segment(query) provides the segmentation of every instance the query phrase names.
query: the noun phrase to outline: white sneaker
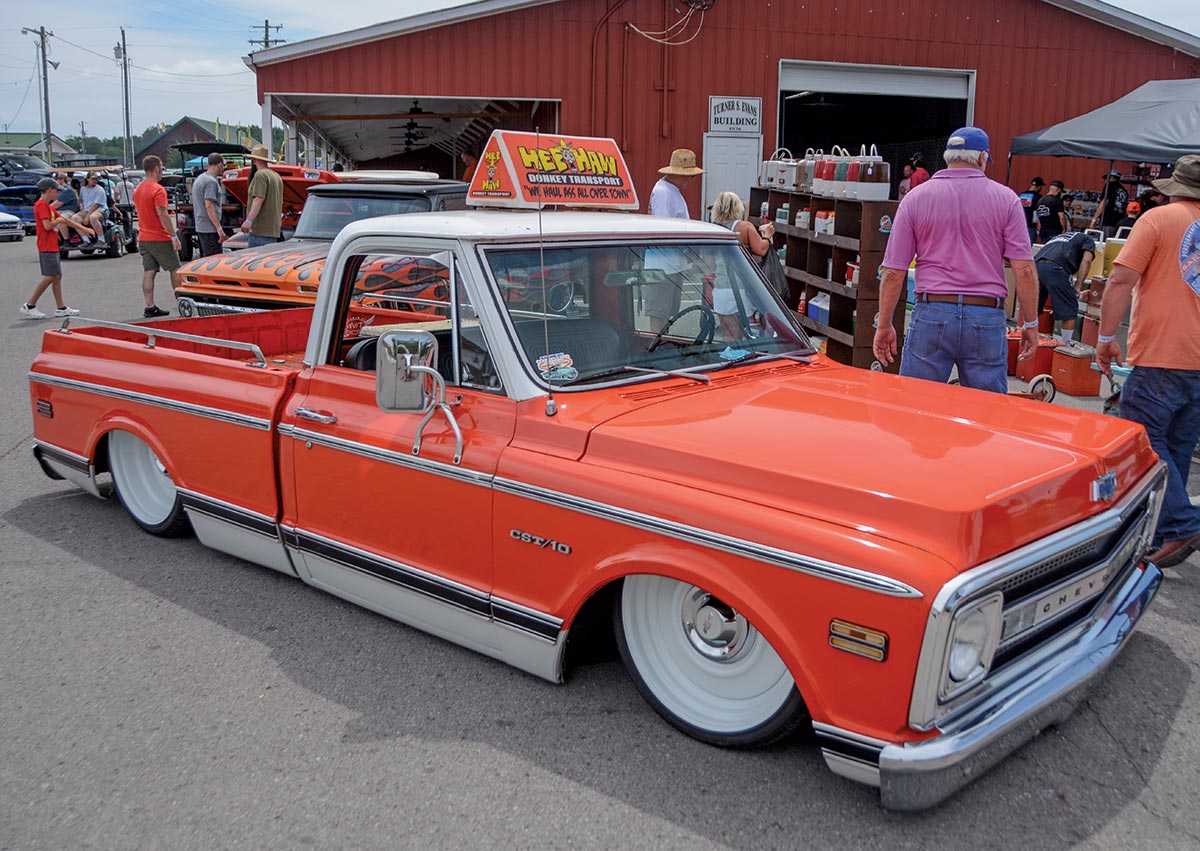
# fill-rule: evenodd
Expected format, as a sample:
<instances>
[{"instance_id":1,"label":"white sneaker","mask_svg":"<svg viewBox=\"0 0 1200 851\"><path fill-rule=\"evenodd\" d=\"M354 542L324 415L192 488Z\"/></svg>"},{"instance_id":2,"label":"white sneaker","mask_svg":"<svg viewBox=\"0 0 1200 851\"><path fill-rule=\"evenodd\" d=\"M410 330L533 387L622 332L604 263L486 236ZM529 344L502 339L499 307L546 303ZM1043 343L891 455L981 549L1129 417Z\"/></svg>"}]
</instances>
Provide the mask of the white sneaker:
<instances>
[{"instance_id":1,"label":"white sneaker","mask_svg":"<svg viewBox=\"0 0 1200 851\"><path fill-rule=\"evenodd\" d=\"M65 305L64 307L56 309L54 314L55 318L61 318L80 315L80 311Z\"/></svg>"},{"instance_id":2,"label":"white sneaker","mask_svg":"<svg viewBox=\"0 0 1200 851\"><path fill-rule=\"evenodd\" d=\"M22 304L20 310L25 318L35 320L45 319L47 315L35 307L31 307L26 304Z\"/></svg>"}]
</instances>

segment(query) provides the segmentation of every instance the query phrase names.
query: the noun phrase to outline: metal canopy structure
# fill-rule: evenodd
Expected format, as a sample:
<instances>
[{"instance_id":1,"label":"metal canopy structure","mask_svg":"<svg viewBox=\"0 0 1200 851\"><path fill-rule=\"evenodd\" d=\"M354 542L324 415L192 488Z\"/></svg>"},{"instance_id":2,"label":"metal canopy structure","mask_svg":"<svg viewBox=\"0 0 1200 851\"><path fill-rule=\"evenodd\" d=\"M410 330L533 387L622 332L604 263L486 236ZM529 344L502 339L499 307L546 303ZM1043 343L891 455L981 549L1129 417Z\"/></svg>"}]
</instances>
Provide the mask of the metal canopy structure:
<instances>
[{"instance_id":1,"label":"metal canopy structure","mask_svg":"<svg viewBox=\"0 0 1200 851\"><path fill-rule=\"evenodd\" d=\"M1032 133L1016 137L1012 141L1012 155L1068 156L1131 162L1169 163L1186 154L1200 152L1200 79L1150 81L1115 101L1083 115Z\"/></svg>"},{"instance_id":2,"label":"metal canopy structure","mask_svg":"<svg viewBox=\"0 0 1200 851\"><path fill-rule=\"evenodd\" d=\"M309 148L325 146L337 152L343 159L356 163L367 163L432 148L451 158L456 158L459 153L482 144L494 129L532 129L535 113L545 102L532 100L459 99L402 95L302 94L270 93L270 107L273 115L295 130L295 134L317 143Z\"/></svg>"}]
</instances>

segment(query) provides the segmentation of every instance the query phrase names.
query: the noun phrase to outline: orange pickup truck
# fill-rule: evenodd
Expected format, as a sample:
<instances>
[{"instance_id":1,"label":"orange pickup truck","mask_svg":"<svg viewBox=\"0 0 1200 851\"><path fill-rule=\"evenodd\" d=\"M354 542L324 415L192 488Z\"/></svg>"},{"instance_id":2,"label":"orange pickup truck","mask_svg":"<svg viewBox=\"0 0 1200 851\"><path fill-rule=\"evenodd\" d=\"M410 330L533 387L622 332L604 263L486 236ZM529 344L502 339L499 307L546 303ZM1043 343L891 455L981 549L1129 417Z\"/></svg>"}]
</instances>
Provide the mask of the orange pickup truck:
<instances>
[{"instance_id":1,"label":"orange pickup truck","mask_svg":"<svg viewBox=\"0 0 1200 851\"><path fill-rule=\"evenodd\" d=\"M76 320L48 332L29 375L36 458L46 473L105 496L109 484L139 527L166 536L194 531L201 541L545 678L562 682L567 638L587 614L603 611L631 677L654 710L679 730L713 745L758 745L811 729L832 771L878 787L885 807L912 811L936 804L1071 710L1122 647L1160 585L1161 572L1143 557L1158 517L1164 472L1141 427L1119 419L842 366L820 357L728 230L696 222L612 213L553 212L531 213L484 211L393 216L352 223L334 241L315 307L124 325ZM546 280L547 269L570 295L554 305L507 297L513 287ZM411 294L399 272L417 267L437 280L436 296Z\"/></svg>"}]
</instances>

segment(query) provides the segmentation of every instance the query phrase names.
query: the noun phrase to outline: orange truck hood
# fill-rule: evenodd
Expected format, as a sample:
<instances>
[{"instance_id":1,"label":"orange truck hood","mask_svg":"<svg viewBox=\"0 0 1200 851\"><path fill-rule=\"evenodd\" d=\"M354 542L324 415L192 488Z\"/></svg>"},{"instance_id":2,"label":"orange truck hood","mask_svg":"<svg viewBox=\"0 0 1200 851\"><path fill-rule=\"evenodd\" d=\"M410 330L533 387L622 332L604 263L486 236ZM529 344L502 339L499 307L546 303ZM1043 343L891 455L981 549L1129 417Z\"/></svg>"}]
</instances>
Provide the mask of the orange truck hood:
<instances>
[{"instance_id":1,"label":"orange truck hood","mask_svg":"<svg viewBox=\"0 0 1200 851\"><path fill-rule=\"evenodd\" d=\"M671 384L661 390L661 401L623 413L594 428L584 461L782 509L925 549L961 571L1080 520L1106 507L1093 501L1091 484L1104 473L1115 472L1120 496L1154 464L1154 454L1141 427L1116 418L913 379L898 380L863 370L816 366L762 377L716 375L711 386Z\"/></svg>"},{"instance_id":2,"label":"orange truck hood","mask_svg":"<svg viewBox=\"0 0 1200 851\"><path fill-rule=\"evenodd\" d=\"M182 265L179 272L184 284L177 293L183 295L239 296L267 300L276 299L285 300L290 304L314 302L316 289L332 242L323 240L292 241L202 258Z\"/></svg>"}]
</instances>

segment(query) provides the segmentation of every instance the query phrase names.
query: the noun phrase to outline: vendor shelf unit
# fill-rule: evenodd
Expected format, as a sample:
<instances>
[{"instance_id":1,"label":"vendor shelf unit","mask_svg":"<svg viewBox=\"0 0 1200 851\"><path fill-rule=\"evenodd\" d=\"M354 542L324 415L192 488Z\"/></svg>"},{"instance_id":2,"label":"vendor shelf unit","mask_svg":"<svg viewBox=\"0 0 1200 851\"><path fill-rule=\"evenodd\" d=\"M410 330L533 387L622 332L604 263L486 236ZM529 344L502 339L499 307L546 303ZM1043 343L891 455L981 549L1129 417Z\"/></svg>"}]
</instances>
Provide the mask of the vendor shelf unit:
<instances>
[{"instance_id":1,"label":"vendor shelf unit","mask_svg":"<svg viewBox=\"0 0 1200 851\"><path fill-rule=\"evenodd\" d=\"M822 293L829 295L829 323L819 322L802 312L797 315L802 327L827 339L827 353L833 360L867 369L875 359L872 348L880 291L880 265L899 202L838 199L765 187L751 189L750 210L757 211L768 203L768 219L776 223L775 248L786 246L785 272L789 282L788 306L795 311L802 298L806 304ZM811 226L820 211L834 214L834 229L832 235L794 226L796 214L808 207ZM894 313L899 347L903 347L905 303L903 292ZM847 283L847 264L858 261L860 265L857 287ZM776 221L777 212L784 204L788 205L788 222ZM886 370L898 373L899 356Z\"/></svg>"}]
</instances>

